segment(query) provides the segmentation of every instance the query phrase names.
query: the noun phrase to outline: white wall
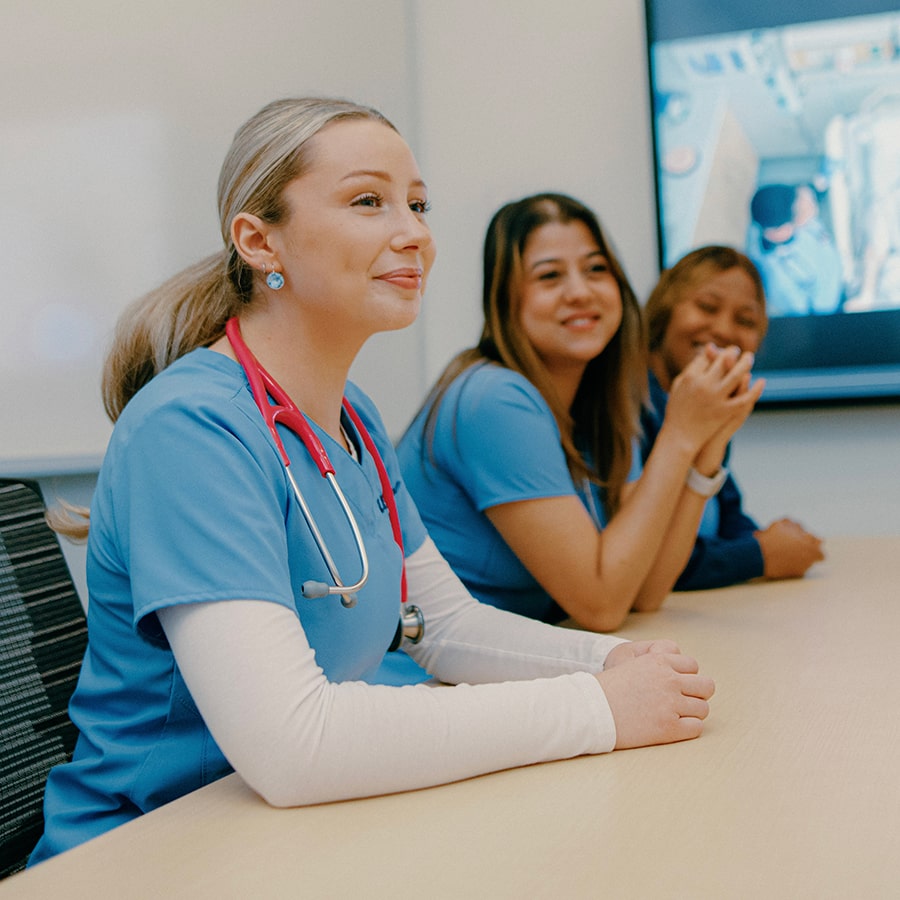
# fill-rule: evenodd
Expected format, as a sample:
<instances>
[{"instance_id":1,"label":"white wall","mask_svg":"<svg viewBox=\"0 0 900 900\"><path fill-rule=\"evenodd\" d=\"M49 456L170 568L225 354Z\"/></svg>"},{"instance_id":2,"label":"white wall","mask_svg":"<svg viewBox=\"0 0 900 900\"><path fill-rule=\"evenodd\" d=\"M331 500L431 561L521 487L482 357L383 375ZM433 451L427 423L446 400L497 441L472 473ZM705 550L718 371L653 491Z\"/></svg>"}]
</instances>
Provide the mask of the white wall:
<instances>
[{"instance_id":1,"label":"white wall","mask_svg":"<svg viewBox=\"0 0 900 900\"><path fill-rule=\"evenodd\" d=\"M481 242L489 218L500 204L541 190L558 190L576 196L597 210L639 294L650 291L657 275L652 172L642 4L639 0L565 0L555 3L520 0L453 0L423 0L415 5L418 18L419 153L435 206L434 221L439 250L423 317L426 331L426 372L431 380L454 351L477 340L480 327Z\"/></svg>"},{"instance_id":2,"label":"white wall","mask_svg":"<svg viewBox=\"0 0 900 900\"><path fill-rule=\"evenodd\" d=\"M7 42L0 67L5 83L17 86L0 100L0 125L59 110L73 111L113 102L130 109L157 96L188 109L200 107L216 138L196 159L190 115L182 115L173 133L171 202L179 207L162 278L213 245L217 231L212 211L215 175L229 136L243 118L271 97L315 91L349 96L381 106L410 139L430 188L439 251L421 320L407 332L374 338L353 374L374 396L392 433L398 435L445 361L476 338L479 325L480 245L488 217L500 203L533 191L555 189L576 195L598 210L640 295L646 295L656 276L651 149L641 0L559 0L552 4L530 0L405 0L262 0L250 6L234 1L178 3L155 0L137 9L105 0L85 0L78 4L6 0L0 18L3 34L20 36ZM752 512L764 521L789 512L823 535L900 532L899 406L756 412L736 441L733 462ZM85 493L85 479L47 478L54 491ZM91 222L101 243L116 221Z\"/></svg>"},{"instance_id":3,"label":"white wall","mask_svg":"<svg viewBox=\"0 0 900 900\"><path fill-rule=\"evenodd\" d=\"M236 127L265 103L280 96L319 94L349 96L382 109L405 132L413 129L407 2L342 0L155 0L127 4L114 0L4 0L0 7L0 83L0 264L5 278L0 298L0 461L13 468L51 472L63 467L97 465L110 433L98 393L101 363L114 322L123 306L187 265L222 247L214 197L219 167ZM417 353L416 335L400 334L386 340L392 352L370 354L360 367L374 381L386 381L385 359ZM30 406L35 395L42 399L39 411Z\"/></svg>"},{"instance_id":4,"label":"white wall","mask_svg":"<svg viewBox=\"0 0 900 900\"><path fill-rule=\"evenodd\" d=\"M785 515L799 519L810 529L824 536L900 534L900 405L880 404L841 408L785 409L756 411L733 441L731 465L744 492L748 510L762 525Z\"/></svg>"}]
</instances>

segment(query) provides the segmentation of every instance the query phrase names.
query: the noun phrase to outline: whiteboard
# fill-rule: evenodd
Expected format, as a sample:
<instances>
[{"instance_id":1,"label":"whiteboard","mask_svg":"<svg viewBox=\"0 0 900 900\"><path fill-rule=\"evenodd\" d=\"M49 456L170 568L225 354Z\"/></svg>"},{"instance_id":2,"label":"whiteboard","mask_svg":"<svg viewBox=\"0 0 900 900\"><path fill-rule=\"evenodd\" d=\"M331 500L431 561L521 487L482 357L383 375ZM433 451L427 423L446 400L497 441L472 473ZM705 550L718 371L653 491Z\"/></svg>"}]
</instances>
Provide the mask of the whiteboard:
<instances>
[{"instance_id":1,"label":"whiteboard","mask_svg":"<svg viewBox=\"0 0 900 900\"><path fill-rule=\"evenodd\" d=\"M46 122L9 123L4 129L4 159L0 169L0 259L6 274L0 334L0 420L3 424L3 456L39 458L48 464L53 457L85 466L101 453L111 428L101 405L99 386L102 360L121 302L133 293L135 283L150 284L166 266L165 226L166 192L160 189L166 169L167 146L164 122L142 112L125 112Z\"/></svg>"},{"instance_id":2,"label":"whiteboard","mask_svg":"<svg viewBox=\"0 0 900 900\"><path fill-rule=\"evenodd\" d=\"M0 266L5 277L0 297L0 475L35 475L96 470L111 432L100 400L100 374L116 319L123 307L190 263L222 247L215 207L215 187L220 165L235 129L266 102L279 97L312 94L347 97L379 107L405 132L412 105L407 3L402 0L376 4L355 0L259 0L251 5L233 0L126 4L104 0L82 0L77 4L55 0L5 0L0 9L0 31L5 37L0 67Z\"/></svg>"}]
</instances>

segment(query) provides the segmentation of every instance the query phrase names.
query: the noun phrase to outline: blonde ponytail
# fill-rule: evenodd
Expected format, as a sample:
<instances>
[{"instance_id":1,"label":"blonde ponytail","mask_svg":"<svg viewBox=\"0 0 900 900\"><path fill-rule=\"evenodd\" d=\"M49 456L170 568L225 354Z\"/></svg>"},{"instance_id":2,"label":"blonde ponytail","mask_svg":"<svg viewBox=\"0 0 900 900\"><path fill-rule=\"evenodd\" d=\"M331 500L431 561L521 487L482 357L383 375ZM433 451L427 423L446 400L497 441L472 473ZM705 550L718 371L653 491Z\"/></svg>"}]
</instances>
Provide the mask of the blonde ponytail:
<instances>
[{"instance_id":1,"label":"blonde ponytail","mask_svg":"<svg viewBox=\"0 0 900 900\"><path fill-rule=\"evenodd\" d=\"M130 399L143 385L181 356L194 349L212 343L223 333L226 320L238 311L242 301L227 274L228 259L223 250L184 270L128 307L118 321L112 347L105 364L102 385L104 408L114 423Z\"/></svg>"},{"instance_id":2,"label":"blonde ponytail","mask_svg":"<svg viewBox=\"0 0 900 900\"><path fill-rule=\"evenodd\" d=\"M102 376L102 398L107 415L115 423L132 397L149 381L183 355L217 340L224 332L226 321L253 300L256 275L236 251L230 237L231 222L236 214L247 211L274 225L282 222L288 213L283 197L284 187L307 170L310 161L308 142L327 124L342 119L371 119L395 128L378 110L340 99L318 98L274 100L238 129L219 174L218 195L220 226L225 249L182 271L132 304L120 315ZM47 515L52 528L76 541L87 537L89 511L65 505Z\"/></svg>"}]
</instances>

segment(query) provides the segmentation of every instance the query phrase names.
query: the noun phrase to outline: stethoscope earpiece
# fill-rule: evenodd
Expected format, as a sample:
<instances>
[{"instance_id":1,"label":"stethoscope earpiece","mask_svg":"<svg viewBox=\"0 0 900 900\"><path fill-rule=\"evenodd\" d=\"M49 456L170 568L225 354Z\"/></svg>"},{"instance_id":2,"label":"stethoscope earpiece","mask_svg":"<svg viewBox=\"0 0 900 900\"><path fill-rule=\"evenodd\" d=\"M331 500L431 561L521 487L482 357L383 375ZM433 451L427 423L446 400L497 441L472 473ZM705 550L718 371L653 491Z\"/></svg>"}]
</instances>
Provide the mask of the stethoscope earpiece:
<instances>
[{"instance_id":1,"label":"stethoscope earpiece","mask_svg":"<svg viewBox=\"0 0 900 900\"><path fill-rule=\"evenodd\" d=\"M325 583L311 580L303 583L301 587L301 592L304 597L308 599L319 599L327 597L336 591L331 587ZM341 593L341 603L346 608L353 608L357 603L358 599L355 593Z\"/></svg>"}]
</instances>

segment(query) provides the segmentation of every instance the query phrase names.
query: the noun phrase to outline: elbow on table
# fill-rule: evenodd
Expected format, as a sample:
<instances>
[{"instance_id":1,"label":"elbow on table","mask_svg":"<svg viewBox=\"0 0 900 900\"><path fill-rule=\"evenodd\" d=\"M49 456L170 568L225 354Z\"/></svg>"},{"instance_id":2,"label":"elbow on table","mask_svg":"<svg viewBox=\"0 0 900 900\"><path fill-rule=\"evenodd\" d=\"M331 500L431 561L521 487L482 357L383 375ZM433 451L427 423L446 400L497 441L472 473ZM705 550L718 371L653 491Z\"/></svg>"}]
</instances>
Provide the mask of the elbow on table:
<instances>
[{"instance_id":1,"label":"elbow on table","mask_svg":"<svg viewBox=\"0 0 900 900\"><path fill-rule=\"evenodd\" d=\"M654 612L660 609L671 591L671 587L668 585L662 588L648 588L639 592L633 603L632 609L637 612Z\"/></svg>"},{"instance_id":2,"label":"elbow on table","mask_svg":"<svg viewBox=\"0 0 900 900\"><path fill-rule=\"evenodd\" d=\"M567 611L573 621L582 629L602 633L616 632L624 625L630 612L652 612L660 609L670 592L669 585L660 585L644 584L630 600L628 595L618 594L618 603L609 603L597 604L596 593L580 602L569 604Z\"/></svg>"},{"instance_id":3,"label":"elbow on table","mask_svg":"<svg viewBox=\"0 0 900 900\"><path fill-rule=\"evenodd\" d=\"M623 626L627 617L628 609L621 610L605 608L595 609L587 608L571 615L572 621L576 623L580 629L600 633L606 633L615 632Z\"/></svg>"},{"instance_id":4,"label":"elbow on table","mask_svg":"<svg viewBox=\"0 0 900 900\"><path fill-rule=\"evenodd\" d=\"M243 767L237 770L238 774L248 787L268 805L277 808L286 808L305 805L303 800L299 796L294 783L275 770L274 766L269 766L266 771Z\"/></svg>"},{"instance_id":5,"label":"elbow on table","mask_svg":"<svg viewBox=\"0 0 900 900\"><path fill-rule=\"evenodd\" d=\"M242 775L249 787L268 805L275 808L288 808L306 806L343 798L322 796L322 792L311 780L307 783L298 780L295 772L290 775L271 772L266 774L258 773L258 777Z\"/></svg>"},{"instance_id":6,"label":"elbow on table","mask_svg":"<svg viewBox=\"0 0 900 900\"><path fill-rule=\"evenodd\" d=\"M269 734L263 739L266 750L232 760L235 770L248 787L268 805L277 808L288 808L346 799L346 778L336 779L329 767L323 749L318 746L310 746L285 734Z\"/></svg>"}]
</instances>

